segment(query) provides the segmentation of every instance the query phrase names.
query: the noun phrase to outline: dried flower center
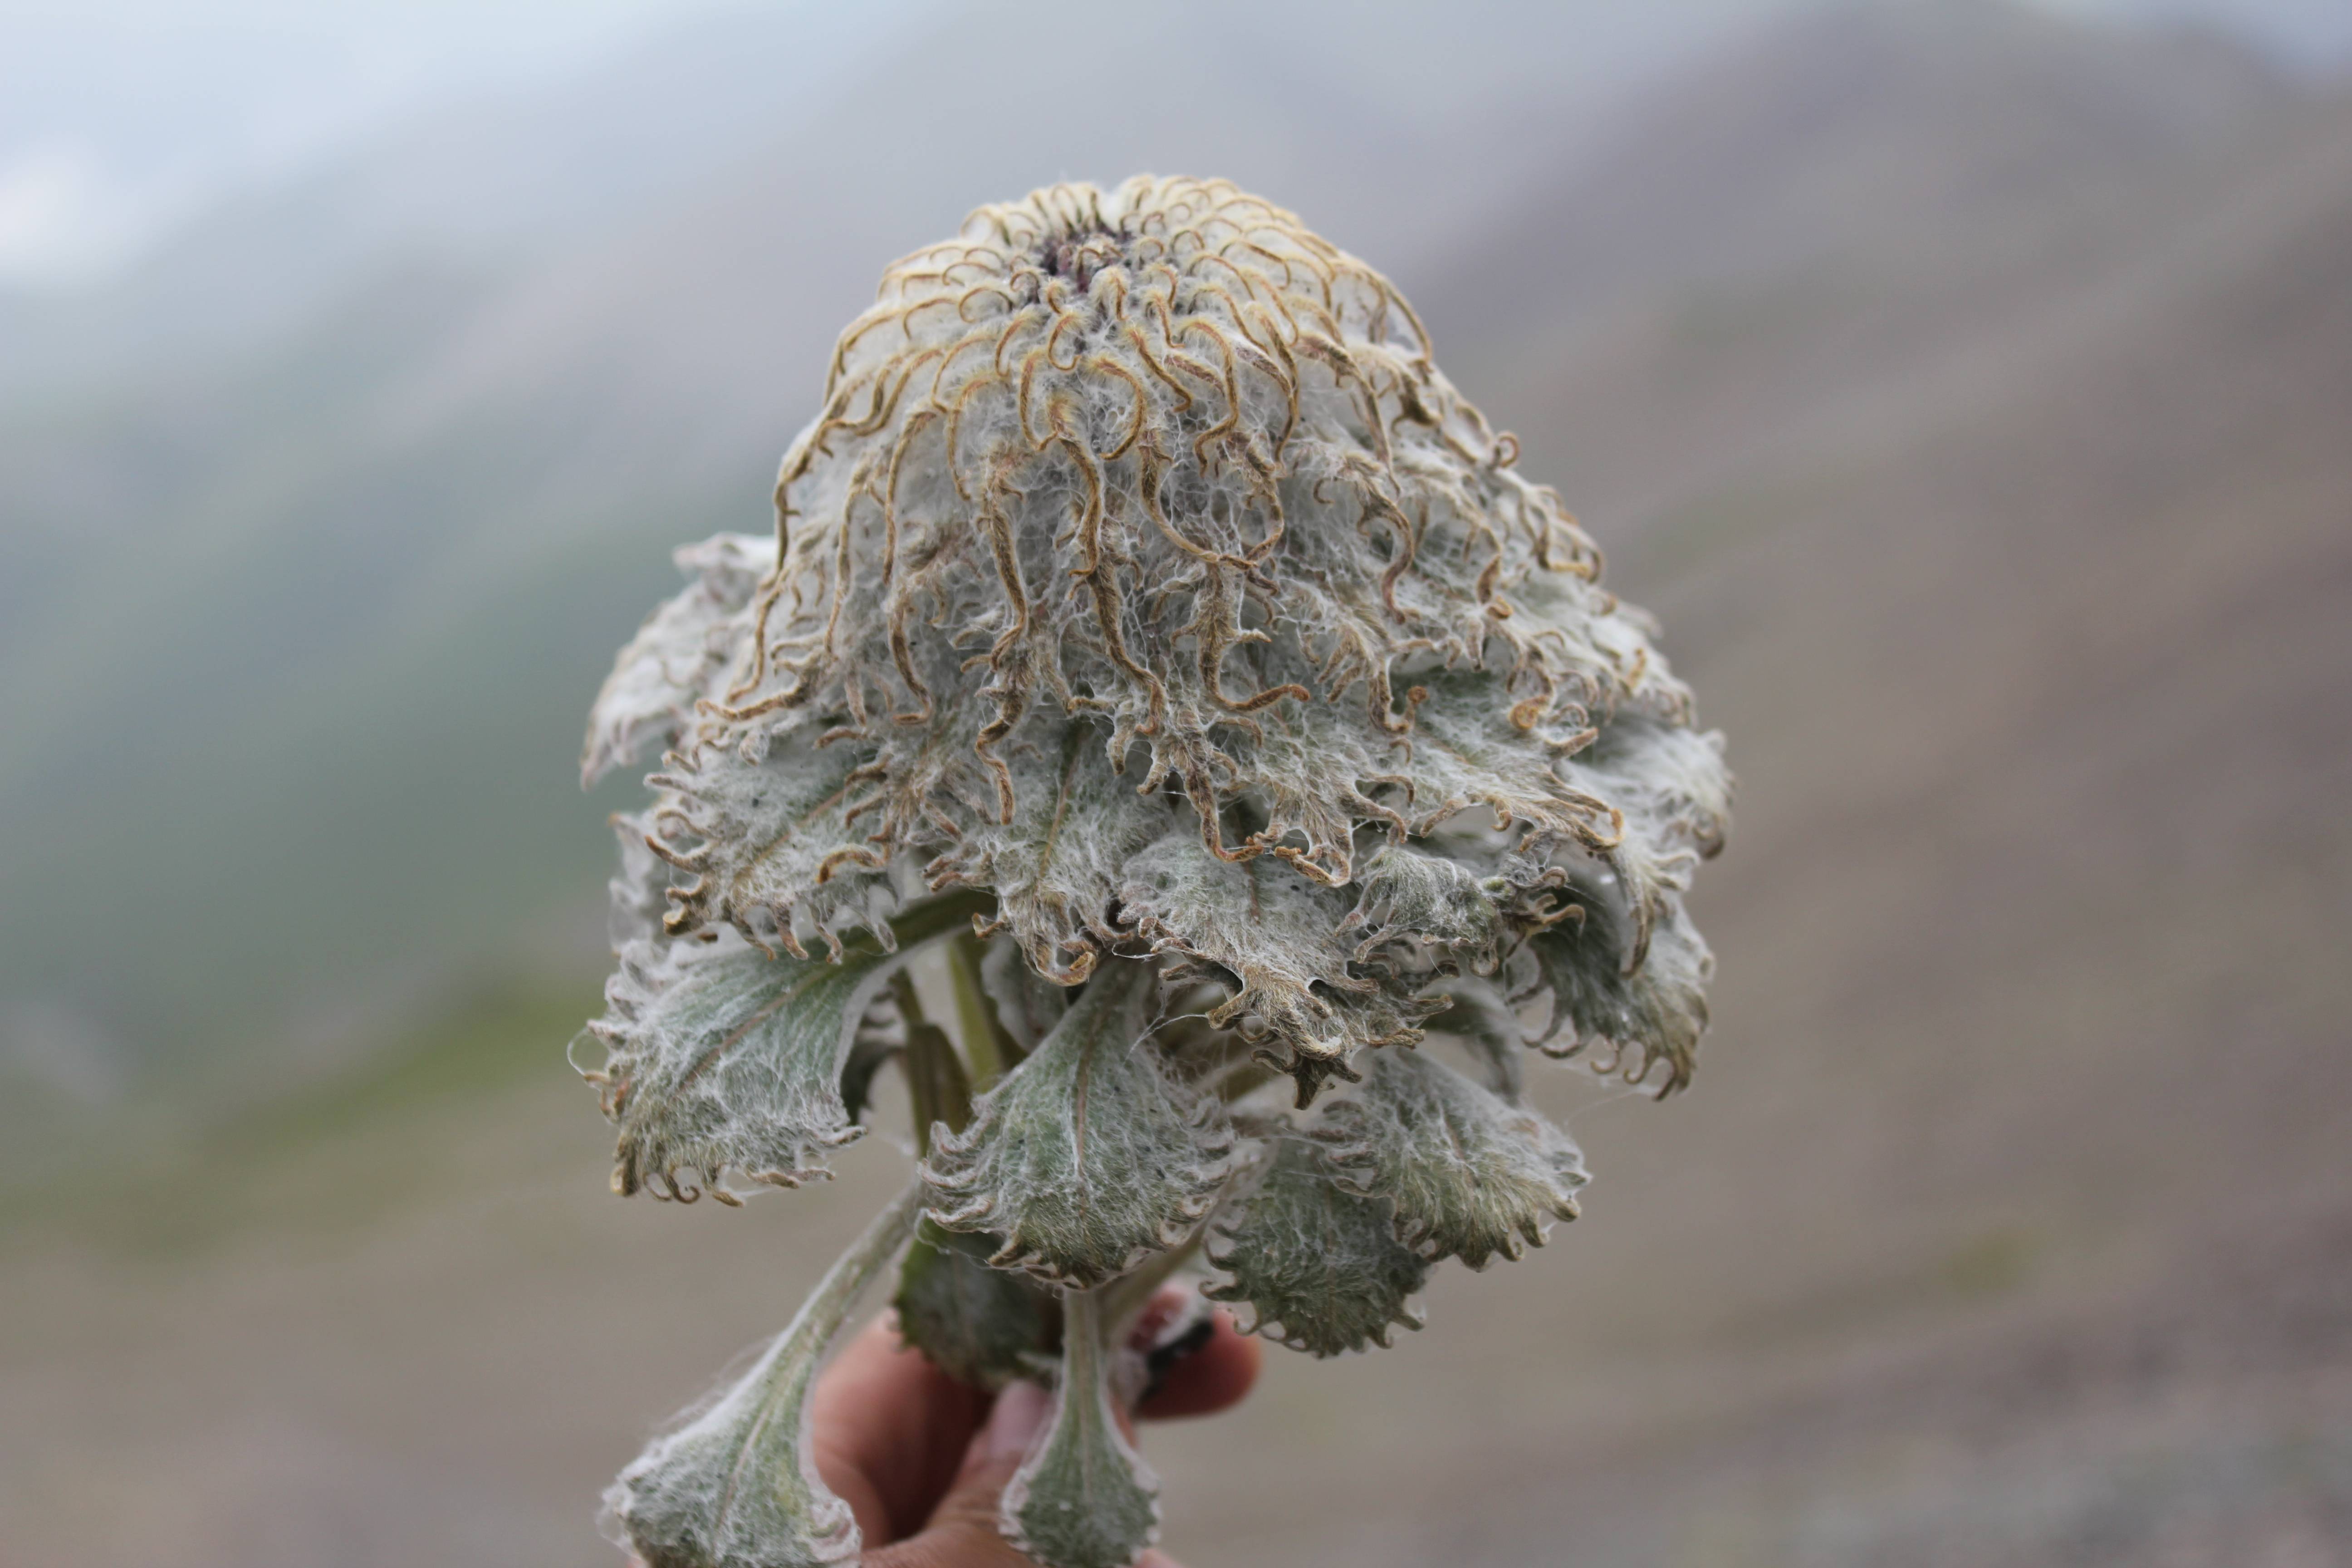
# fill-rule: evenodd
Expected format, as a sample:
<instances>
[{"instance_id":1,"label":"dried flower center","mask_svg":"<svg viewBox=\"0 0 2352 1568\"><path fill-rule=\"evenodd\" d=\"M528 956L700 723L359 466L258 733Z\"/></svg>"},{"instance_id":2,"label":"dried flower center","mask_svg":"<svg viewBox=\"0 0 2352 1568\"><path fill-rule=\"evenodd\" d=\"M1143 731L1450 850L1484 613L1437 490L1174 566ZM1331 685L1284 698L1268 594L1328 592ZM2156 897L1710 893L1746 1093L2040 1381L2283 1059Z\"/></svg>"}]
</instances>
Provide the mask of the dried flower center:
<instances>
[{"instance_id":1,"label":"dried flower center","mask_svg":"<svg viewBox=\"0 0 2352 1568\"><path fill-rule=\"evenodd\" d=\"M1106 229L1097 228L1047 240L1036 251L1038 266L1048 278L1067 278L1082 290L1089 287L1095 276L1107 267L1124 265L1127 259L1124 237Z\"/></svg>"},{"instance_id":2,"label":"dried flower center","mask_svg":"<svg viewBox=\"0 0 2352 1568\"><path fill-rule=\"evenodd\" d=\"M1333 938L1375 850L1410 838L1507 890L1494 919L1548 922L1556 895L1608 910L1592 927L1596 973L1632 974L1678 910L1685 864L1720 842L1721 760L1690 730L1689 695L1655 658L1641 622L1598 585L1599 554L1550 493L1515 472L1516 448L1446 382L1408 304L1384 278L1272 205L1218 182L1140 178L1111 192L1066 185L974 213L959 237L904 257L836 346L819 416L797 439L779 478L779 544L694 699L650 825L653 854L692 879L663 890L667 936L729 926L772 952L832 951L914 888L984 889L1035 973L1068 986L1137 936L1215 964L1240 986L1232 1008L1313 1087L1360 1047L1411 1039L1436 1000ZM1612 1038L1639 1036L1684 1070L1696 1029L1611 1022ZM1592 1017L1624 1000L1613 977L1589 1000Z\"/></svg>"}]
</instances>

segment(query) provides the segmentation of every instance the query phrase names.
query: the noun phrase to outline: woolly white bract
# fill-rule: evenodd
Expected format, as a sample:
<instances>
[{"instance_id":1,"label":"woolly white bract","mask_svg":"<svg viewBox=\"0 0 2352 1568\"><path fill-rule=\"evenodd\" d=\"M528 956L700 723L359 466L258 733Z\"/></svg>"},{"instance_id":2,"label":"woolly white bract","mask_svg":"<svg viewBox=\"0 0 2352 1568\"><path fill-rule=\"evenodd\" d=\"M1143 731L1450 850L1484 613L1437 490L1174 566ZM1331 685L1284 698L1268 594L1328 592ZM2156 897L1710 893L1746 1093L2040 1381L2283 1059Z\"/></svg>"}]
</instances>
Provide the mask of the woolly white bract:
<instances>
[{"instance_id":1,"label":"woolly white bract","mask_svg":"<svg viewBox=\"0 0 2352 1568\"><path fill-rule=\"evenodd\" d=\"M898 1054L923 1116L927 1221L901 1282L908 1331L960 1375L991 1384L1046 1370L1064 1333L1116 1335L1121 1283L1204 1249L1267 1331L1322 1354L1382 1341L1436 1259L1517 1257L1585 1179L1574 1144L1520 1101L1521 1058L1533 1047L1671 1092L1691 1077L1712 960L1682 906L1692 868L1723 845L1730 790L1718 737L1694 730L1691 698L1651 646L1652 623L1601 588L1599 552L1435 365L1420 321L1388 281L1280 211L1223 183L1137 178L1110 192L1061 185L972 215L960 237L899 260L835 349L819 416L791 447L776 489L777 542L726 535L679 553L697 581L625 649L592 717L586 777L666 742L650 808L625 819L604 1063L591 1073L623 1131L616 1186L682 1197L801 1181L851 1136L875 1066ZM1121 1489L1117 1529L1048 1531L1054 1479L1129 1461L1096 1393L1068 1393L1007 1528L1059 1568L1129 1561L1148 1539L1149 1488ZM951 938L961 1053L887 976L917 943ZM1479 1081L1414 1052L1430 1029L1462 1044ZM1271 1070L1292 1077L1291 1107L1245 1099ZM1095 1345L1066 1364L1093 1376L1112 1360Z\"/></svg>"}]
</instances>

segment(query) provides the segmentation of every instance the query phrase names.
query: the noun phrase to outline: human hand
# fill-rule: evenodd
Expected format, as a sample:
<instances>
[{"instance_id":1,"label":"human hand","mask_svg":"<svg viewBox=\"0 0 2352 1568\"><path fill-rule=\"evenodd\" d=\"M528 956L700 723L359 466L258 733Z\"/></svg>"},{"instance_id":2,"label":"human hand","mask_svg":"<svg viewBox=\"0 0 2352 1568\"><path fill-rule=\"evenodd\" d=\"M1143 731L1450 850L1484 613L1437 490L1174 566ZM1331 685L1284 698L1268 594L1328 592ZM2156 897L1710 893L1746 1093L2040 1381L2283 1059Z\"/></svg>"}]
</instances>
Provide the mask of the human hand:
<instances>
[{"instance_id":1,"label":"human hand","mask_svg":"<svg viewBox=\"0 0 2352 1568\"><path fill-rule=\"evenodd\" d=\"M999 1496L1050 1415L1051 1394L1034 1384L1015 1383L993 1398L948 1377L902 1340L887 1314L866 1327L823 1373L812 1395L812 1453L821 1479L851 1507L866 1542L866 1568L1031 1568L1030 1561L1004 1542L996 1525ZM1257 1373L1260 1343L1237 1332L1226 1314L1217 1312L1199 1347L1171 1363L1135 1412L1147 1419L1208 1414L1234 1405L1246 1394ZM1129 1342L1146 1346L1181 1308L1181 1297L1165 1291L1142 1314ZM1147 1551L1139 1568L1178 1568L1163 1552Z\"/></svg>"}]
</instances>

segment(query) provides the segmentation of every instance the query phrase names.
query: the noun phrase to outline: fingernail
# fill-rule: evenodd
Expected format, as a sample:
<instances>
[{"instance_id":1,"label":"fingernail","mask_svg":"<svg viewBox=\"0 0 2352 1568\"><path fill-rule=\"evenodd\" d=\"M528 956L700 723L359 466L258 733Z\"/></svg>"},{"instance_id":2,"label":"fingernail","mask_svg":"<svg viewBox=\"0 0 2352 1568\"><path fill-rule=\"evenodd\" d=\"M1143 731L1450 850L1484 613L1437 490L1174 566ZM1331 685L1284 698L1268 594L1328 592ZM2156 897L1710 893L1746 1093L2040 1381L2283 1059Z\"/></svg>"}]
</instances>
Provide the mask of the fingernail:
<instances>
[{"instance_id":1,"label":"fingernail","mask_svg":"<svg viewBox=\"0 0 2352 1568\"><path fill-rule=\"evenodd\" d=\"M1008 1385L997 1397L986 1430L987 1453L991 1459L1024 1457L1048 1419L1053 1399L1049 1392L1036 1384L1020 1380Z\"/></svg>"},{"instance_id":2,"label":"fingernail","mask_svg":"<svg viewBox=\"0 0 2352 1568\"><path fill-rule=\"evenodd\" d=\"M1184 1287L1171 1284L1162 1286L1137 1314L1129 1334L1129 1344L1137 1351L1149 1352L1168 1325L1185 1313L1191 1302L1192 1291Z\"/></svg>"},{"instance_id":3,"label":"fingernail","mask_svg":"<svg viewBox=\"0 0 2352 1568\"><path fill-rule=\"evenodd\" d=\"M1145 1357L1146 1384L1138 1402L1148 1401L1160 1392L1177 1365L1207 1346L1215 1334L1214 1320L1203 1317L1177 1337L1150 1349Z\"/></svg>"}]
</instances>

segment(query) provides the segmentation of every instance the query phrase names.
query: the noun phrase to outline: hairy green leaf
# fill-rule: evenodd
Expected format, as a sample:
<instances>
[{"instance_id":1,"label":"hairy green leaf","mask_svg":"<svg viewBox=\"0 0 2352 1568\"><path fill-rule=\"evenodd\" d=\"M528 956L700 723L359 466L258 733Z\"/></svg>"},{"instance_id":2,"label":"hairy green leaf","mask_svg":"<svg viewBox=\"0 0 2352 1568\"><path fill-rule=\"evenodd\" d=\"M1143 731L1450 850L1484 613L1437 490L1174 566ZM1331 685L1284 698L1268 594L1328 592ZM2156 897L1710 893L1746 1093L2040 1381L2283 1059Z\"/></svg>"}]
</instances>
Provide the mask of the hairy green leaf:
<instances>
[{"instance_id":1,"label":"hairy green leaf","mask_svg":"<svg viewBox=\"0 0 2352 1568\"><path fill-rule=\"evenodd\" d=\"M692 585L657 608L618 657L592 709L582 765L583 784L593 784L613 767L635 759L656 736L672 744L692 724L696 701L714 695L749 631L748 606L760 580L775 567L778 550L773 537L720 534L673 552L677 569L695 577Z\"/></svg>"},{"instance_id":2,"label":"hairy green leaf","mask_svg":"<svg viewBox=\"0 0 2352 1568\"><path fill-rule=\"evenodd\" d=\"M1253 1037L1266 1037L1275 1064L1300 1077L1302 1106L1326 1076L1355 1077L1348 1059L1359 1047L1411 1043L1421 1036L1417 1021L1444 1005L1401 993L1352 971L1346 920L1354 900L1349 890L1323 886L1272 855L1234 864L1215 858L1193 832L1176 832L1161 838L1130 861L1122 892L1126 919L1160 951L1173 951L1216 964L1239 980L1240 991L1209 1015L1213 1025L1239 1024Z\"/></svg>"},{"instance_id":3,"label":"hairy green leaf","mask_svg":"<svg viewBox=\"0 0 2352 1568\"><path fill-rule=\"evenodd\" d=\"M856 1561L860 1537L850 1509L815 1476L805 1433L808 1398L828 1347L870 1280L883 1270L914 1227L919 1194L912 1188L877 1217L833 1267L795 1316L744 1377L648 1448L625 1470L605 1494L606 1517L614 1531L649 1568L812 1568Z\"/></svg>"},{"instance_id":4,"label":"hairy green leaf","mask_svg":"<svg viewBox=\"0 0 2352 1568\"><path fill-rule=\"evenodd\" d=\"M1211 1250L1211 1261L1230 1277L1204 1292L1216 1300L1249 1303L1255 1316L1245 1330L1321 1357L1387 1343L1393 1325L1420 1328L1422 1320L1407 1305L1429 1278L1430 1263L1398 1239L1391 1201L1364 1195L1335 1176L1316 1141L1294 1135L1277 1139L1271 1162L1233 1223L1215 1225L1224 1245Z\"/></svg>"},{"instance_id":5,"label":"hairy green leaf","mask_svg":"<svg viewBox=\"0 0 2352 1568\"><path fill-rule=\"evenodd\" d=\"M1085 979L1098 952L1118 938L1108 919L1123 866L1136 852L1170 829L1176 815L1165 799L1138 795L1131 780L1114 774L1106 754L1108 728L1083 718L1048 720L1042 713L1033 717L999 757L1013 810L1000 821L993 813L964 826L953 845L925 868L937 886L948 880L992 886L1000 900L1000 917L1035 973L1066 984Z\"/></svg>"},{"instance_id":6,"label":"hairy green leaf","mask_svg":"<svg viewBox=\"0 0 2352 1568\"><path fill-rule=\"evenodd\" d=\"M838 963L771 956L727 935L713 942L639 941L624 951L618 971L606 984L607 1015L588 1026L608 1047L604 1066L583 1075L600 1087L607 1113L619 1126L613 1186L625 1196L642 1190L690 1202L707 1190L725 1203L736 1200L719 1183L730 1169L757 1183L790 1187L824 1171L824 1153L862 1135L843 1091L847 1058L866 1003L903 953L884 952L868 940L848 947ZM909 911L898 925L911 943L938 936L971 909L968 899L936 900Z\"/></svg>"},{"instance_id":7,"label":"hairy green leaf","mask_svg":"<svg viewBox=\"0 0 2352 1568\"><path fill-rule=\"evenodd\" d=\"M1413 833L1425 834L1457 816L1485 806L1499 826L1520 825L1595 847L1612 841L1623 824L1609 804L1563 781L1557 762L1590 743L1592 732L1559 719L1522 724L1519 710L1497 698L1492 683L1469 671L1452 670L1427 676L1423 700L1416 708L1412 742L1416 794L1410 809Z\"/></svg>"},{"instance_id":8,"label":"hairy green leaf","mask_svg":"<svg viewBox=\"0 0 2352 1568\"><path fill-rule=\"evenodd\" d=\"M1687 1084L1708 1017L1706 990L1714 959L1676 899L1666 904L1634 969L1627 973L1624 957L1632 938L1616 921L1595 919L1580 928L1564 925L1530 942L1543 984L1552 992L1552 1018L1540 1047L1552 1055L1570 1058L1591 1050L1594 1070L1641 1083L1659 1062L1666 1064L1659 1093L1668 1093Z\"/></svg>"},{"instance_id":9,"label":"hairy green leaf","mask_svg":"<svg viewBox=\"0 0 2352 1568\"><path fill-rule=\"evenodd\" d=\"M971 1127L936 1138L925 1168L932 1218L950 1230L994 1232L1003 1238L991 1264L1023 1268L1050 1281L1086 1289L1118 1275L1148 1253L1180 1241L1207 1211L1229 1169L1231 1134L1221 1104L1172 1079L1150 1030L1155 971L1149 962L1108 959L1037 1049L978 1102Z\"/></svg>"},{"instance_id":10,"label":"hairy green leaf","mask_svg":"<svg viewBox=\"0 0 2352 1568\"><path fill-rule=\"evenodd\" d=\"M1042 1441L1008 1484L1000 1501L1000 1530L1013 1544L1048 1568L1129 1568L1158 1537L1158 1481L1121 1433L1114 1415L1100 1303L1090 1291L1072 1291L1066 1296L1065 1354L1053 1415Z\"/></svg>"},{"instance_id":11,"label":"hairy green leaf","mask_svg":"<svg viewBox=\"0 0 2352 1568\"><path fill-rule=\"evenodd\" d=\"M1057 1335L1060 1312L1058 1298L1021 1272L989 1267L984 1258L992 1242L943 1231L926 1219L904 1263L895 1302L903 1335L940 1368L964 1383L992 1391L1019 1377L1036 1375L1039 1366L1050 1360Z\"/></svg>"},{"instance_id":12,"label":"hairy green leaf","mask_svg":"<svg viewBox=\"0 0 2352 1568\"><path fill-rule=\"evenodd\" d=\"M1363 1083L1325 1113L1334 1141L1329 1161L1347 1182L1367 1195L1393 1200L1398 1237L1431 1259L1457 1256L1473 1269L1483 1268L1497 1255L1517 1259L1527 1244L1541 1245L1549 1221L1576 1217L1573 1192L1587 1180L1579 1151L1564 1133L1529 1109L1510 1104L1463 1075L1416 1050L1377 1052Z\"/></svg>"},{"instance_id":13,"label":"hairy green leaf","mask_svg":"<svg viewBox=\"0 0 2352 1568\"><path fill-rule=\"evenodd\" d=\"M1340 934L1360 934L1354 955L1359 962L1370 960L1384 948L1403 948L1397 959L1412 964L1429 953L1479 973L1491 973L1498 964L1508 932L1497 896L1510 891L1500 878L1481 879L1474 869L1450 858L1398 843L1376 849L1360 868L1359 901L1339 926Z\"/></svg>"},{"instance_id":14,"label":"hairy green leaf","mask_svg":"<svg viewBox=\"0 0 2352 1568\"><path fill-rule=\"evenodd\" d=\"M729 923L759 946L782 948L799 958L817 942L835 952L853 929L886 930L878 910L889 899L878 875L884 864L856 820L856 755L848 747L818 748L806 737L795 736L771 744L722 746L698 744L669 755L667 769L647 780L662 792L650 817L660 826L656 852L692 878L669 896L676 906L664 923L674 935Z\"/></svg>"},{"instance_id":15,"label":"hairy green leaf","mask_svg":"<svg viewBox=\"0 0 2352 1568\"><path fill-rule=\"evenodd\" d=\"M590 1027L608 1043L610 1054L599 1075L608 1111L620 1127L613 1184L625 1196L644 1190L690 1201L707 1189L727 1200L721 1175L730 1168L761 1184L791 1186L824 1171L824 1152L861 1136L842 1094L843 1068L858 1013L892 958L870 948L845 956L842 964L774 957L737 943L698 951L683 943L657 954L642 946L623 953L621 967L607 985L608 1014Z\"/></svg>"}]
</instances>

